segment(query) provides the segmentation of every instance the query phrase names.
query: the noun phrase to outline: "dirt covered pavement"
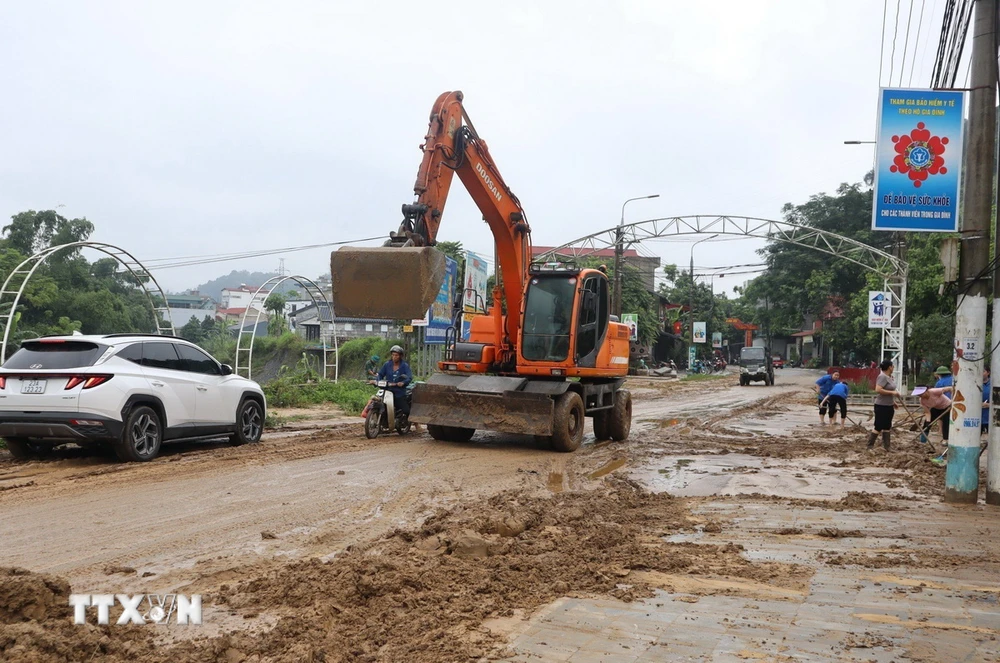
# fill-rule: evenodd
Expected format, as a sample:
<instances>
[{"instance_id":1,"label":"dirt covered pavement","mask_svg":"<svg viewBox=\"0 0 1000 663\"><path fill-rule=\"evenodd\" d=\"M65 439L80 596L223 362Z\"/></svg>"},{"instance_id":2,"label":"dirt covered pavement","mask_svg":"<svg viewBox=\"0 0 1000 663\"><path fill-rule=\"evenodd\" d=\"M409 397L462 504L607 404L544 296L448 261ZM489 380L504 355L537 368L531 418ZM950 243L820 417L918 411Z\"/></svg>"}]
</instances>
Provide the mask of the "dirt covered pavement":
<instances>
[{"instance_id":1,"label":"dirt covered pavement","mask_svg":"<svg viewBox=\"0 0 1000 663\"><path fill-rule=\"evenodd\" d=\"M205 661L383 661L922 660L1000 661L1000 552L995 509L942 506L943 473L902 426L892 452L865 453L861 430L819 428L808 387L817 375L791 369L778 372L776 387L738 387L735 377L687 383L634 379L635 423L628 443L587 444L575 454L554 454L527 437L478 434L470 444L438 443L425 434L364 440L359 420L327 418L269 434L260 446L175 445L153 463L125 465L70 450L43 462L19 463L0 453L0 643L0 661L156 660ZM114 626L110 626L74 625L67 597L71 593L176 593L203 595L202 626Z\"/></svg>"}]
</instances>

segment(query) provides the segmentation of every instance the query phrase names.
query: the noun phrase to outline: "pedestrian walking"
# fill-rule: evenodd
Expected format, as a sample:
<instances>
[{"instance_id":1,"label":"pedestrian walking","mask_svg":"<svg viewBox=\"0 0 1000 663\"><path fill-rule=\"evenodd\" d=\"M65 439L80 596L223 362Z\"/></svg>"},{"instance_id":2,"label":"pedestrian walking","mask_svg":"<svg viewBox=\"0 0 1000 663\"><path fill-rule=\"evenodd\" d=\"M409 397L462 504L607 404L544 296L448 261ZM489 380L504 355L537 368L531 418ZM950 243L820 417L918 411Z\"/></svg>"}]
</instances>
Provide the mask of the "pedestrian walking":
<instances>
[{"instance_id":1,"label":"pedestrian walking","mask_svg":"<svg viewBox=\"0 0 1000 663\"><path fill-rule=\"evenodd\" d=\"M890 360L883 360L879 366L881 372L877 378L875 387L876 393L874 408L874 422L873 431L868 434L867 449L873 449L876 440L881 433L882 444L886 452L890 450L891 429L896 405L895 399L899 394L896 383L893 377L894 366Z\"/></svg>"},{"instance_id":2,"label":"pedestrian walking","mask_svg":"<svg viewBox=\"0 0 1000 663\"><path fill-rule=\"evenodd\" d=\"M831 425L836 425L836 415L839 407L841 418L841 427L844 428L847 417L847 397L849 393L848 384L844 381L839 381L834 384L825 398L820 405L820 409L828 408L829 412L829 420Z\"/></svg>"},{"instance_id":3,"label":"pedestrian walking","mask_svg":"<svg viewBox=\"0 0 1000 663\"><path fill-rule=\"evenodd\" d=\"M817 395L817 402L819 409L819 417L821 425L825 423L824 417L827 415L827 407L824 400L829 393L833 386L840 381L840 373L836 371L831 374L824 375L815 382L814 389Z\"/></svg>"}]
</instances>

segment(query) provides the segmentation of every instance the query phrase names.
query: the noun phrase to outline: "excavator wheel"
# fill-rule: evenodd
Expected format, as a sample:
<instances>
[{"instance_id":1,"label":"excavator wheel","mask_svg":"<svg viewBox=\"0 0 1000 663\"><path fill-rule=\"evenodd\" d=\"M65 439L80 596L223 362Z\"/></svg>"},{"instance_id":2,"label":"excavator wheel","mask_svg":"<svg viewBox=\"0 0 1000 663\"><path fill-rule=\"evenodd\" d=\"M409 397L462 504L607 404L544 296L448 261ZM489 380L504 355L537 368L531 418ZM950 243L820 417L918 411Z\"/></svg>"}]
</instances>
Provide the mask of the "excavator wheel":
<instances>
[{"instance_id":1,"label":"excavator wheel","mask_svg":"<svg viewBox=\"0 0 1000 663\"><path fill-rule=\"evenodd\" d=\"M580 395L572 391L567 391L556 400L553 422L552 449L563 452L571 452L576 450L582 443L584 428L584 405Z\"/></svg>"},{"instance_id":2,"label":"excavator wheel","mask_svg":"<svg viewBox=\"0 0 1000 663\"><path fill-rule=\"evenodd\" d=\"M622 441L628 438L630 433L632 418L632 401L630 391L621 388L616 394L614 407L610 413L610 419L609 426L611 438L616 441Z\"/></svg>"},{"instance_id":3,"label":"excavator wheel","mask_svg":"<svg viewBox=\"0 0 1000 663\"><path fill-rule=\"evenodd\" d=\"M440 441L464 443L469 441L475 433L475 429L439 425L431 424L427 424L427 428L430 435L436 440Z\"/></svg>"},{"instance_id":4,"label":"excavator wheel","mask_svg":"<svg viewBox=\"0 0 1000 663\"><path fill-rule=\"evenodd\" d=\"M611 439L610 420L610 413L607 411L599 411L593 415L593 429L595 437L597 441L605 441Z\"/></svg>"}]
</instances>

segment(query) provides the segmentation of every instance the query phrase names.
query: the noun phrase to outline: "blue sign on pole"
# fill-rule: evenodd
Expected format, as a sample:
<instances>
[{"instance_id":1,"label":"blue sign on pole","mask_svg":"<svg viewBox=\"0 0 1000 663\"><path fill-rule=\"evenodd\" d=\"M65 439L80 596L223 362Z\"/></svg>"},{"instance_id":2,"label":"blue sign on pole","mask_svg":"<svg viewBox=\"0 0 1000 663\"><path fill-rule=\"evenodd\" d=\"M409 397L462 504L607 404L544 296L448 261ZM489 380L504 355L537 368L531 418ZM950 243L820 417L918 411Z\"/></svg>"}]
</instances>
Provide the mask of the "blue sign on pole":
<instances>
[{"instance_id":1,"label":"blue sign on pole","mask_svg":"<svg viewBox=\"0 0 1000 663\"><path fill-rule=\"evenodd\" d=\"M429 322L425 330L425 343L429 345L444 344L447 330L452 324L455 288L457 283L458 262L446 256L446 275L443 281L437 297L430 309L428 318Z\"/></svg>"},{"instance_id":2,"label":"blue sign on pole","mask_svg":"<svg viewBox=\"0 0 1000 663\"><path fill-rule=\"evenodd\" d=\"M872 228L876 230L930 232L957 232L959 220L961 175L964 155L963 130L964 92L915 89L882 88L880 92Z\"/></svg>"}]
</instances>

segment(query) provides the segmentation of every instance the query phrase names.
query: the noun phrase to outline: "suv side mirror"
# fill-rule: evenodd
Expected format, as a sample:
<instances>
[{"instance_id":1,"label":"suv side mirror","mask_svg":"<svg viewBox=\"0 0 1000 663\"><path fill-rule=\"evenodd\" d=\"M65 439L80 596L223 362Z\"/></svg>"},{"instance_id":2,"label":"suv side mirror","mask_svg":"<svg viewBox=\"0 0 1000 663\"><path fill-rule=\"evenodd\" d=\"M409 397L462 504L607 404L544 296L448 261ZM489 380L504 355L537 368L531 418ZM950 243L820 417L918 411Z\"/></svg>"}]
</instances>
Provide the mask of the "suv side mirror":
<instances>
[{"instance_id":1,"label":"suv side mirror","mask_svg":"<svg viewBox=\"0 0 1000 663\"><path fill-rule=\"evenodd\" d=\"M233 374L233 367L227 364L221 364L221 374L224 376Z\"/></svg>"}]
</instances>

